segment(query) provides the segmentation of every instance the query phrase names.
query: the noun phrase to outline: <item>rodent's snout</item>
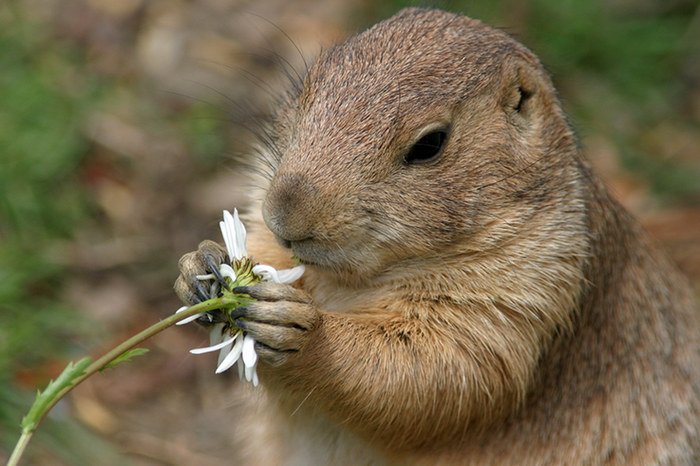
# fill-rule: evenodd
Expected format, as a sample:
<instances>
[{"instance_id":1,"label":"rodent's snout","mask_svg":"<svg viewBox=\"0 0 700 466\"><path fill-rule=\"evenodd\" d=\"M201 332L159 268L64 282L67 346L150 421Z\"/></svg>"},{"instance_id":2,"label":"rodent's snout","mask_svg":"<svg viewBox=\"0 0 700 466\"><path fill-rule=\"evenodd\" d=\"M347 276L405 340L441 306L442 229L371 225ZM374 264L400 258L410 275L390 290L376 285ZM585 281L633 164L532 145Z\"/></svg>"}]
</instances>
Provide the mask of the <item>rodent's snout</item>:
<instances>
[{"instance_id":1,"label":"rodent's snout","mask_svg":"<svg viewBox=\"0 0 700 466\"><path fill-rule=\"evenodd\" d=\"M313 231L318 219L318 213L319 205L317 191L305 175L293 174L283 174L275 177L267 193L263 206L263 217L266 224L273 233L282 246L289 248L293 242L307 240L313 238Z\"/></svg>"}]
</instances>

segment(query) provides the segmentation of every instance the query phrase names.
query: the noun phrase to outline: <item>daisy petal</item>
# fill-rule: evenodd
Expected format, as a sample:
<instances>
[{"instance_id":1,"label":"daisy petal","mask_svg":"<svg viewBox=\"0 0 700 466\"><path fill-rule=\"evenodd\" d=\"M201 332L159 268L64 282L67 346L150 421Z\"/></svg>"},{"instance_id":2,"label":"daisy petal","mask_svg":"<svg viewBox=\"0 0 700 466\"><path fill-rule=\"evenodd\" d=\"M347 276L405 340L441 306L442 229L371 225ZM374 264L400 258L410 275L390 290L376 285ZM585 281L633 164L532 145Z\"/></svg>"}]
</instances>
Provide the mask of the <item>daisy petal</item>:
<instances>
[{"instance_id":1,"label":"daisy petal","mask_svg":"<svg viewBox=\"0 0 700 466\"><path fill-rule=\"evenodd\" d=\"M215 345L227 339L228 335L225 329L225 324L219 323L215 324L210 332L210 345ZM230 343L230 345L225 347L221 350L217 359L217 366L220 365L226 355L229 353L233 343Z\"/></svg>"},{"instance_id":2,"label":"daisy petal","mask_svg":"<svg viewBox=\"0 0 700 466\"><path fill-rule=\"evenodd\" d=\"M198 348L190 350L190 353L195 354L201 354L218 350L230 344L239 336L238 332L236 335L220 343L208 347Z\"/></svg>"},{"instance_id":3,"label":"daisy petal","mask_svg":"<svg viewBox=\"0 0 700 466\"><path fill-rule=\"evenodd\" d=\"M305 271L305 265L300 265L290 269L281 270L277 271L280 283L285 284L290 284L297 280L302 276Z\"/></svg>"},{"instance_id":4,"label":"daisy petal","mask_svg":"<svg viewBox=\"0 0 700 466\"><path fill-rule=\"evenodd\" d=\"M256 372L255 369L254 365L253 367L245 367L245 377L247 381L251 382L253 381L253 377Z\"/></svg>"},{"instance_id":5,"label":"daisy petal","mask_svg":"<svg viewBox=\"0 0 700 466\"><path fill-rule=\"evenodd\" d=\"M233 347L234 343L233 342L221 349L218 356L217 361L217 368L219 367L230 353Z\"/></svg>"},{"instance_id":6,"label":"daisy petal","mask_svg":"<svg viewBox=\"0 0 700 466\"><path fill-rule=\"evenodd\" d=\"M282 284L289 284L295 281L301 277L305 271L305 266L303 265L297 266L291 269L277 270L275 268L268 265L258 264L253 267L253 272L262 276L264 280Z\"/></svg>"},{"instance_id":7,"label":"daisy petal","mask_svg":"<svg viewBox=\"0 0 700 466\"><path fill-rule=\"evenodd\" d=\"M237 360L241 355L243 343L243 339L239 338L235 343L229 352L217 368L215 372L217 374L222 372L230 368Z\"/></svg>"},{"instance_id":8,"label":"daisy petal","mask_svg":"<svg viewBox=\"0 0 700 466\"><path fill-rule=\"evenodd\" d=\"M244 380L244 364L242 359L238 359L238 363L237 366L239 379L242 383Z\"/></svg>"},{"instance_id":9,"label":"daisy petal","mask_svg":"<svg viewBox=\"0 0 700 466\"><path fill-rule=\"evenodd\" d=\"M191 322L196 320L203 315L203 313L199 313L188 317L176 323L176 325L183 325Z\"/></svg>"},{"instance_id":10,"label":"daisy petal","mask_svg":"<svg viewBox=\"0 0 700 466\"><path fill-rule=\"evenodd\" d=\"M241 221L238 214L237 209L234 209L233 222L234 227L235 243L234 243L237 248L237 258L240 259L247 256L246 243L246 231L245 227Z\"/></svg>"},{"instance_id":11,"label":"daisy petal","mask_svg":"<svg viewBox=\"0 0 700 466\"><path fill-rule=\"evenodd\" d=\"M224 220L220 224L221 230L230 258L239 260L247 256L247 252L245 244L246 238L246 230L238 215L237 209L234 209L234 213L233 215L228 211L225 210L223 214Z\"/></svg>"},{"instance_id":12,"label":"daisy petal","mask_svg":"<svg viewBox=\"0 0 700 466\"><path fill-rule=\"evenodd\" d=\"M224 210L223 215L224 220L220 222L220 227L221 231L226 247L229 257L232 261L236 257L234 244L235 244L233 232L233 218L228 210Z\"/></svg>"},{"instance_id":13,"label":"daisy petal","mask_svg":"<svg viewBox=\"0 0 700 466\"><path fill-rule=\"evenodd\" d=\"M257 274L262 276L264 280L269 281L276 283L280 283L277 271L275 268L268 265L258 264L253 267L252 271Z\"/></svg>"},{"instance_id":14,"label":"daisy petal","mask_svg":"<svg viewBox=\"0 0 700 466\"><path fill-rule=\"evenodd\" d=\"M250 382L253 382L257 377L256 371L257 355L254 349L255 342L253 338L249 335L245 335L243 345L242 355L242 359L244 364L245 379Z\"/></svg>"},{"instance_id":15,"label":"daisy petal","mask_svg":"<svg viewBox=\"0 0 700 466\"><path fill-rule=\"evenodd\" d=\"M214 325L213 326L209 334L210 340L210 345L214 345L219 343L225 339L224 332L224 323L219 323Z\"/></svg>"},{"instance_id":16,"label":"daisy petal","mask_svg":"<svg viewBox=\"0 0 700 466\"><path fill-rule=\"evenodd\" d=\"M251 336L246 334L243 341L242 355L242 359L246 368L247 369L255 366L257 359L257 355L254 348L255 340Z\"/></svg>"}]
</instances>

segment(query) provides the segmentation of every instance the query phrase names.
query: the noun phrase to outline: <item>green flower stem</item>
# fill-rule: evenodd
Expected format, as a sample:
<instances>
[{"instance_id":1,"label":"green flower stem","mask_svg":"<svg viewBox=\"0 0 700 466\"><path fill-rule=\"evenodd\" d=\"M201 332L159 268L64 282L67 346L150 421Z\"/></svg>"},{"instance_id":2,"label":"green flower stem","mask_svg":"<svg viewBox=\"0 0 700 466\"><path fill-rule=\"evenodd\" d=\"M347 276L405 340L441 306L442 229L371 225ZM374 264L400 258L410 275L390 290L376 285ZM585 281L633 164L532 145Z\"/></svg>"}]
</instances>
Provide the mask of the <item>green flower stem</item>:
<instances>
[{"instance_id":1,"label":"green flower stem","mask_svg":"<svg viewBox=\"0 0 700 466\"><path fill-rule=\"evenodd\" d=\"M7 466L16 466L18 463L34 433L33 431L29 431L24 428L20 437L15 446L11 456L8 461Z\"/></svg>"},{"instance_id":2,"label":"green flower stem","mask_svg":"<svg viewBox=\"0 0 700 466\"><path fill-rule=\"evenodd\" d=\"M100 371L133 347L182 320L192 315L217 309L232 309L250 301L249 297L242 295L237 296L231 293L225 293L222 297L213 298L190 307L184 311L173 315L149 327L125 341L83 369L84 365L89 362L89 358L85 358L74 365L70 363L62 375L57 380L59 389L54 393L49 393L56 384L50 383L44 393L48 398L40 393L27 415L22 421L22 433L6 466L17 466L35 430L46 415L58 401L75 387L89 377Z\"/></svg>"}]
</instances>

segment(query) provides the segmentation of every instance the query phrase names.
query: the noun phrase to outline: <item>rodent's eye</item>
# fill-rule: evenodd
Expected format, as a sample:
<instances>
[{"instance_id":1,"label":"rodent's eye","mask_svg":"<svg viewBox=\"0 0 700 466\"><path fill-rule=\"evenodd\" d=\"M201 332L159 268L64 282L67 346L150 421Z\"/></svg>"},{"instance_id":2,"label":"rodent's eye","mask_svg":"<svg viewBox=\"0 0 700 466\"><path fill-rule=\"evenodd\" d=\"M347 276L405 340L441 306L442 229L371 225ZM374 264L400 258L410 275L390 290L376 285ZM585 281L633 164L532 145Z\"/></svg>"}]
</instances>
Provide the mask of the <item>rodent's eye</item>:
<instances>
[{"instance_id":1,"label":"rodent's eye","mask_svg":"<svg viewBox=\"0 0 700 466\"><path fill-rule=\"evenodd\" d=\"M426 162L435 158L442 152L447 138L447 131L444 129L440 129L431 131L420 138L410 149L404 157L405 164L410 164Z\"/></svg>"}]
</instances>

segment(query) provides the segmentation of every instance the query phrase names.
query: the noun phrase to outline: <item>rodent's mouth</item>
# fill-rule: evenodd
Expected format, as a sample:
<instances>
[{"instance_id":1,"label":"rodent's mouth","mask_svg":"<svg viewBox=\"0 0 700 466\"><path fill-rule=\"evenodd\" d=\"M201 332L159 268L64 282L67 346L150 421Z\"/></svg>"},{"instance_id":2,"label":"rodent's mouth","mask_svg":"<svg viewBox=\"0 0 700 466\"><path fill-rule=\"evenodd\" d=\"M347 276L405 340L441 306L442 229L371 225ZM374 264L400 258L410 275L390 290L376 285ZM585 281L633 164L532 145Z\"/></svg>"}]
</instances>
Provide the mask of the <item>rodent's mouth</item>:
<instances>
[{"instance_id":1,"label":"rodent's mouth","mask_svg":"<svg viewBox=\"0 0 700 466\"><path fill-rule=\"evenodd\" d=\"M306 239L298 241L290 241L290 246L293 253L300 263L305 265L327 270L338 270L344 268L344 254L341 248L336 247L332 248L324 244L312 239Z\"/></svg>"},{"instance_id":2,"label":"rodent's mouth","mask_svg":"<svg viewBox=\"0 0 700 466\"><path fill-rule=\"evenodd\" d=\"M305 265L320 266L319 261L315 257L317 254L317 248L313 246L313 240L309 238L298 240L288 240L276 234L274 234L276 240L281 246L287 249L291 249L295 256L301 263Z\"/></svg>"},{"instance_id":3,"label":"rodent's mouth","mask_svg":"<svg viewBox=\"0 0 700 466\"><path fill-rule=\"evenodd\" d=\"M336 244L329 244L312 237L291 240L283 238L275 234L275 238L281 246L291 250L295 258L302 264L324 270L348 273L352 273L356 267L356 262L350 257L345 249Z\"/></svg>"},{"instance_id":4,"label":"rodent's mouth","mask_svg":"<svg viewBox=\"0 0 700 466\"><path fill-rule=\"evenodd\" d=\"M291 249L292 248L292 244L291 241L284 239L276 235L275 236L275 237L278 243L283 247L287 249Z\"/></svg>"},{"instance_id":5,"label":"rodent's mouth","mask_svg":"<svg viewBox=\"0 0 700 466\"><path fill-rule=\"evenodd\" d=\"M314 246L312 240L302 240L300 241L290 241L289 246L297 259L302 263L306 265L321 266L321 261L319 261L319 253L318 248Z\"/></svg>"}]
</instances>

